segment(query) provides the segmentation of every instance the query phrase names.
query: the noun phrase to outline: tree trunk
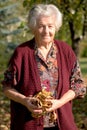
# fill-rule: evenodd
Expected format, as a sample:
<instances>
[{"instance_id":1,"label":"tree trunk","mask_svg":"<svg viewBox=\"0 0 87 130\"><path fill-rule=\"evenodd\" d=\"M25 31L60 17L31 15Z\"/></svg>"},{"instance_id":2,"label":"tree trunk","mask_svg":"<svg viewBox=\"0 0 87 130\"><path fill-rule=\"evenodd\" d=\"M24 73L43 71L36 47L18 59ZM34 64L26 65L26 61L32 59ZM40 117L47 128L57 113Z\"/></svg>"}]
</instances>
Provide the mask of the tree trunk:
<instances>
[{"instance_id":1,"label":"tree trunk","mask_svg":"<svg viewBox=\"0 0 87 130\"><path fill-rule=\"evenodd\" d=\"M72 47L72 48L74 51L77 57L79 54L79 41L81 40L80 37L76 38L75 37L75 33L73 20L72 20L70 21L69 22L69 26L71 34Z\"/></svg>"}]
</instances>

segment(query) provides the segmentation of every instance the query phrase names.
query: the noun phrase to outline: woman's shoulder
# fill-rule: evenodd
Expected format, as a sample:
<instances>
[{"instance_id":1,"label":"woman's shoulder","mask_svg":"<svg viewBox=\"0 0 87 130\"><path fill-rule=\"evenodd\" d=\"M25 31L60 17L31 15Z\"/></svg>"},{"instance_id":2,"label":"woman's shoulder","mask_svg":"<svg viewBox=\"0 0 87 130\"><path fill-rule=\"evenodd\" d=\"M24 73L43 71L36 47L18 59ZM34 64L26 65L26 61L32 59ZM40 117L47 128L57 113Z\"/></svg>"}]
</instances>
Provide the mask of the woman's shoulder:
<instances>
[{"instance_id":1,"label":"woman's shoulder","mask_svg":"<svg viewBox=\"0 0 87 130\"><path fill-rule=\"evenodd\" d=\"M71 46L69 44L64 41L58 40L55 39L54 41L57 46L63 48L71 48Z\"/></svg>"},{"instance_id":2,"label":"woman's shoulder","mask_svg":"<svg viewBox=\"0 0 87 130\"><path fill-rule=\"evenodd\" d=\"M14 53L17 54L22 55L33 51L34 49L34 45L35 43L33 39L30 40L25 42L23 43L22 43L15 48Z\"/></svg>"},{"instance_id":3,"label":"woman's shoulder","mask_svg":"<svg viewBox=\"0 0 87 130\"><path fill-rule=\"evenodd\" d=\"M32 39L30 40L25 42L20 44L20 45L17 46L15 50L26 51L24 50L30 49L34 49L34 43L35 45L34 39Z\"/></svg>"},{"instance_id":4,"label":"woman's shoulder","mask_svg":"<svg viewBox=\"0 0 87 130\"><path fill-rule=\"evenodd\" d=\"M64 56L69 57L76 57L76 56L73 49L72 48L69 44L63 41L57 40L54 41L57 46L58 49L60 53L62 53Z\"/></svg>"},{"instance_id":5,"label":"woman's shoulder","mask_svg":"<svg viewBox=\"0 0 87 130\"><path fill-rule=\"evenodd\" d=\"M70 53L68 52L74 53L74 52L71 46L67 43L63 41L59 40L54 40L54 42L57 46L59 48L57 49L66 53Z\"/></svg>"},{"instance_id":6,"label":"woman's shoulder","mask_svg":"<svg viewBox=\"0 0 87 130\"><path fill-rule=\"evenodd\" d=\"M34 44L33 40L28 40L30 41L27 41L17 46L14 51L12 57L11 55L11 59L22 59L24 57L29 56L30 52L31 54L34 50L34 45L32 44ZM27 54L28 54L28 55L27 55Z\"/></svg>"}]
</instances>

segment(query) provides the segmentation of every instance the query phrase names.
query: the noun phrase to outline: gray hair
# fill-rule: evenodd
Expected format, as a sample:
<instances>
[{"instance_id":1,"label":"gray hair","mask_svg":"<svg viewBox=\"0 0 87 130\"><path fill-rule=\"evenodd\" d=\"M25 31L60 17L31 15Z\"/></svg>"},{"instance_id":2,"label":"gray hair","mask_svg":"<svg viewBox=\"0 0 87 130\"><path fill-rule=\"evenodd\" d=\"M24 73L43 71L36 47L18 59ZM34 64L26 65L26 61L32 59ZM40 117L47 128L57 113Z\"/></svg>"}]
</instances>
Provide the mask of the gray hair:
<instances>
[{"instance_id":1,"label":"gray hair","mask_svg":"<svg viewBox=\"0 0 87 130\"><path fill-rule=\"evenodd\" d=\"M62 15L58 8L54 5L50 4L40 4L33 6L29 12L28 19L28 25L31 30L34 31L35 28L37 23L37 19L41 16L50 16L54 15L55 17L55 24L54 22L55 26L57 32L58 31L62 24Z\"/></svg>"}]
</instances>

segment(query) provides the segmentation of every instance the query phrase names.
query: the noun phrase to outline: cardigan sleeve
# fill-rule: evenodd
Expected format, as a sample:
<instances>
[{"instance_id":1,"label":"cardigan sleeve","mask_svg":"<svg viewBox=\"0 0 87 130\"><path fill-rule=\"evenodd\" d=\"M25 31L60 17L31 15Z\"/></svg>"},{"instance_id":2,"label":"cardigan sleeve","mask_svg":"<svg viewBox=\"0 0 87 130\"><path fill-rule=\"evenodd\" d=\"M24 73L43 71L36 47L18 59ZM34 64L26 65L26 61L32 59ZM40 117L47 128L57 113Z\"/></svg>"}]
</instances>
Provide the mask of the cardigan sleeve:
<instances>
[{"instance_id":1,"label":"cardigan sleeve","mask_svg":"<svg viewBox=\"0 0 87 130\"><path fill-rule=\"evenodd\" d=\"M71 86L70 86L73 91L75 91L76 95L76 97L83 98L85 96L86 92L86 86L82 78L81 71L79 64L79 63L77 60L76 62L73 69L72 68L72 73L70 81L71 82Z\"/></svg>"},{"instance_id":2,"label":"cardigan sleeve","mask_svg":"<svg viewBox=\"0 0 87 130\"><path fill-rule=\"evenodd\" d=\"M10 59L9 64L8 62L8 67L4 73L4 78L2 82L3 87L10 87L8 86L12 87L16 86L18 82L18 66L20 69L20 66L18 64L20 60L20 58L18 57L20 57L18 53L17 49L16 49L13 54L11 58Z\"/></svg>"},{"instance_id":3,"label":"cardigan sleeve","mask_svg":"<svg viewBox=\"0 0 87 130\"><path fill-rule=\"evenodd\" d=\"M16 75L17 72L15 68L13 70L13 66L11 66L9 65L8 69L5 71L4 76L4 80L2 82L3 87L10 87L8 86L12 87L16 85L17 84Z\"/></svg>"}]
</instances>

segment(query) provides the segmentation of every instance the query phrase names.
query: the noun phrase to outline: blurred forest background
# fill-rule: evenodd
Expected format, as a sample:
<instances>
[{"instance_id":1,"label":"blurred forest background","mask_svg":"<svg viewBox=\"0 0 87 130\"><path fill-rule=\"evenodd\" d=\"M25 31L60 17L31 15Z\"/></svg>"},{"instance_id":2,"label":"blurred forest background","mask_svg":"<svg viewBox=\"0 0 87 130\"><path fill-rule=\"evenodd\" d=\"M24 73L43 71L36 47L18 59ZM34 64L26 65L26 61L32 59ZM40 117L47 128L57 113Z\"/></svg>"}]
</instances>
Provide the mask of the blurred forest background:
<instances>
[{"instance_id":1,"label":"blurred forest background","mask_svg":"<svg viewBox=\"0 0 87 130\"><path fill-rule=\"evenodd\" d=\"M10 111L9 107L10 101L3 95L2 91L1 82L3 78L3 74L7 67L7 63L15 48L15 47L23 42L28 40L32 38L33 36L27 26L27 18L28 12L32 5L36 4L37 3L48 3L56 5L60 10L63 14L63 25L60 30L56 35L55 38L58 39L65 41L71 46L76 54L78 59L79 59L83 77L87 85L87 0L40 0L0 0L0 130L9 130L10 118ZM79 129L80 130L87 130L87 97L86 95L84 99L75 100L73 103L73 111L76 123Z\"/></svg>"}]
</instances>

